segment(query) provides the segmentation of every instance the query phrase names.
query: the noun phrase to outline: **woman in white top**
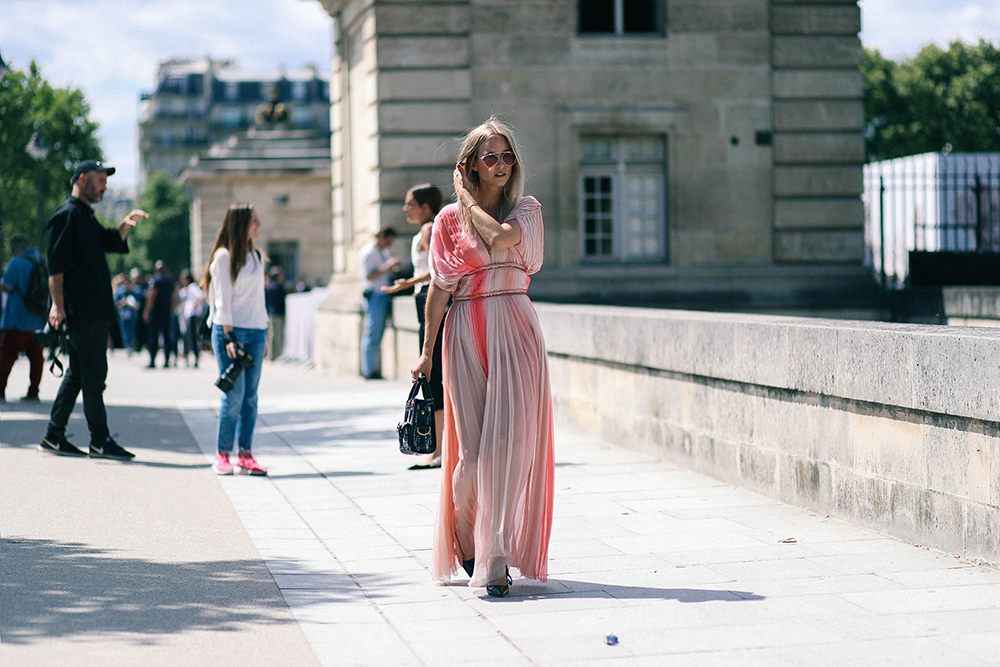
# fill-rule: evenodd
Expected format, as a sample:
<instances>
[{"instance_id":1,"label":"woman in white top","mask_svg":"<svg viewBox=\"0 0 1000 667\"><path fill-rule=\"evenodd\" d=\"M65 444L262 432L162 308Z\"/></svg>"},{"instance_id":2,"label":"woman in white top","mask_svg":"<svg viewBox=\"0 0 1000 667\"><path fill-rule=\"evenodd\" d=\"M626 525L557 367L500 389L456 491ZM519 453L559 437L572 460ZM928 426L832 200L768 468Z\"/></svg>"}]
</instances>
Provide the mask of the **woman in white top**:
<instances>
[{"instance_id":1,"label":"woman in white top","mask_svg":"<svg viewBox=\"0 0 1000 667\"><path fill-rule=\"evenodd\" d=\"M201 285L208 296L212 326L212 343L220 374L224 373L237 355L237 346L241 346L255 360L253 366L244 370L233 384L232 389L223 395L219 417L217 451L213 468L218 475L230 475L235 470L229 459L234 443L238 441L237 469L252 475L266 475L267 471L253 459L251 448L257 413L257 392L266 345L268 318L265 305L264 258L260 250L254 248L254 239L258 238L261 223L258 215L251 204L237 204L230 207L216 241Z\"/></svg>"},{"instance_id":2,"label":"woman in white top","mask_svg":"<svg viewBox=\"0 0 1000 667\"><path fill-rule=\"evenodd\" d=\"M180 280L182 287L178 290L179 308L180 312L179 319L183 343L183 353L186 367L191 365L189 355L193 354L193 364L196 369L199 365L200 345L198 329L206 306L204 292L194 281L190 270L186 269L181 272Z\"/></svg>"},{"instance_id":3,"label":"woman in white top","mask_svg":"<svg viewBox=\"0 0 1000 667\"><path fill-rule=\"evenodd\" d=\"M383 291L394 294L407 288L418 286L415 293L416 309L419 325L419 345L422 352L425 329L425 308L430 278L428 255L434 218L442 207L443 195L440 189L431 183L413 186L406 194L403 209L408 223L420 226L419 232L414 235L411 246L411 257L414 273L413 278L396 280L392 287L384 287ZM437 335L434 348L434 361L429 379L429 384L435 403L434 411L436 450L409 468L415 470L437 468L441 466L440 446L444 425L444 398L442 364L442 328Z\"/></svg>"}]
</instances>

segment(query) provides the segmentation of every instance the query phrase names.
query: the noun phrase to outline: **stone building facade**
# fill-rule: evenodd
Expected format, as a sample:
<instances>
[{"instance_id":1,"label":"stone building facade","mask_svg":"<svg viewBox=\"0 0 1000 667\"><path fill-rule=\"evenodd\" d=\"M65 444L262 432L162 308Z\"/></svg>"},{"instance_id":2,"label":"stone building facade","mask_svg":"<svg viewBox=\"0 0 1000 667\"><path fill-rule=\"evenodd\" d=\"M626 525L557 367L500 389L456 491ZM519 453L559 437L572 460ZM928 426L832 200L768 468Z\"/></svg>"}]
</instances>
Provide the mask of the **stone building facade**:
<instances>
[{"instance_id":1,"label":"stone building facade","mask_svg":"<svg viewBox=\"0 0 1000 667\"><path fill-rule=\"evenodd\" d=\"M856 0L492 0L399 1L368 0L320 0L334 19L334 54L331 73L334 283L357 282L357 250L380 226L401 226L401 203L409 185L430 180L449 192L458 136L493 113L518 129L527 173L527 191L541 200L546 228L546 263L530 287L534 299L733 309L866 307L875 287L863 266L862 165L864 161L860 13Z\"/></svg>"},{"instance_id":2,"label":"stone building facade","mask_svg":"<svg viewBox=\"0 0 1000 667\"><path fill-rule=\"evenodd\" d=\"M195 157L181 175L180 181L192 191L191 222L191 264L198 273L205 267L228 208L234 203L248 202L254 204L262 221L258 245L267 252L271 264L283 266L286 281L303 280L311 285L326 284L332 272L332 238L330 224L331 189L329 135L321 130L299 130L278 124L256 127L233 136Z\"/></svg>"},{"instance_id":3,"label":"stone building facade","mask_svg":"<svg viewBox=\"0 0 1000 667\"><path fill-rule=\"evenodd\" d=\"M139 190L154 171L163 171L176 178L187 167L192 157L234 134L253 127L257 108L277 96L289 109L290 121L295 128L329 131L329 79L312 66L292 71L251 72L239 69L233 61L208 58L173 58L161 62L158 67L156 89L140 94L139 146L140 158Z\"/></svg>"}]
</instances>

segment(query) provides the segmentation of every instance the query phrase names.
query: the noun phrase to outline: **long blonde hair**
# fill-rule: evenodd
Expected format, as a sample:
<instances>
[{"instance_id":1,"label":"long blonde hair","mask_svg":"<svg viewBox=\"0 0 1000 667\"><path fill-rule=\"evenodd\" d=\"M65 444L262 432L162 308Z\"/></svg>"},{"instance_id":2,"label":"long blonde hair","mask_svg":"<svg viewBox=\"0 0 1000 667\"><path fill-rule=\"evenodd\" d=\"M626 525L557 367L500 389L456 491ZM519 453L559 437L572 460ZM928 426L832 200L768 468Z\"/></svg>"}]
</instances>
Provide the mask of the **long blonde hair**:
<instances>
[{"instance_id":1,"label":"long blonde hair","mask_svg":"<svg viewBox=\"0 0 1000 667\"><path fill-rule=\"evenodd\" d=\"M495 115L467 133L460 151L458 161L467 165L465 170L469 185L470 192L478 199L478 191L480 180L478 173L471 170L471 166L478 158L482 146L490 137L499 136L506 139L515 157L515 163L511 169L510 177L505 185L494 217L498 222L502 222L517 205L523 196L524 185L523 166L518 144L515 138L513 128L501 121ZM475 232L469 208L459 200L459 215L467 236L473 236Z\"/></svg>"},{"instance_id":2,"label":"long blonde hair","mask_svg":"<svg viewBox=\"0 0 1000 667\"><path fill-rule=\"evenodd\" d=\"M249 227L252 219L254 207L250 203L233 204L228 210L213 247L201 281L201 287L207 291L211 281L210 266L217 250L224 248L228 250L230 255L231 280L235 283L239 273L246 264L248 254L255 251L253 240L248 235ZM263 261L259 250L255 253L258 260Z\"/></svg>"}]
</instances>

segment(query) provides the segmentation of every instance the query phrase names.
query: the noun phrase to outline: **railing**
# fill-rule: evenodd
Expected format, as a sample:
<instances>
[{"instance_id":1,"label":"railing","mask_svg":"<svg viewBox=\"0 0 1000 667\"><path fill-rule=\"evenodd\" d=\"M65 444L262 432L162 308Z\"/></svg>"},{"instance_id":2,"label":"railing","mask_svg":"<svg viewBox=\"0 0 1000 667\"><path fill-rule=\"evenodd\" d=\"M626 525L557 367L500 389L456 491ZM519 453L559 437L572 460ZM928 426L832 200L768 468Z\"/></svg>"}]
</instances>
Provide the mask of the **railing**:
<instances>
[{"instance_id":1,"label":"railing","mask_svg":"<svg viewBox=\"0 0 1000 667\"><path fill-rule=\"evenodd\" d=\"M867 164L864 170L864 198L866 214L866 261L885 287L900 288L906 285L909 274L909 253L913 251L1000 254L1000 154L975 153L947 154L932 153Z\"/></svg>"}]
</instances>

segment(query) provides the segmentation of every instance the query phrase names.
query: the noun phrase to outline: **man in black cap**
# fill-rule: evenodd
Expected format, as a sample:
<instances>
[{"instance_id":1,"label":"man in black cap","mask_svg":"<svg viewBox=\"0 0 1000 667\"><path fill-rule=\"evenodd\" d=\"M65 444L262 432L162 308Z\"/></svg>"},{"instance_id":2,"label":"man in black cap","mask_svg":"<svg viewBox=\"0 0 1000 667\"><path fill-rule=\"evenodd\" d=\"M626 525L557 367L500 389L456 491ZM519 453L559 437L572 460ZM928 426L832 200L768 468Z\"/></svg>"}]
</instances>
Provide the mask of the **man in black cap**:
<instances>
[{"instance_id":1,"label":"man in black cap","mask_svg":"<svg viewBox=\"0 0 1000 667\"><path fill-rule=\"evenodd\" d=\"M69 363L53 405L46 434L39 445L39 451L63 456L86 456L84 452L67 441L65 430L77 398L82 389L85 415L91 435L89 457L130 460L135 456L118 445L110 435L103 397L108 368L107 351L109 327L116 317L106 252L128 253L127 235L138 219L150 217L143 210L134 210L124 217L115 229L104 228L97 220L91 205L101 201L107 188L107 177L115 173L115 168L94 160L85 160L75 166L72 181L72 193L56 210L48 220L49 244L48 258L52 304L47 321L56 330L65 323L68 340Z\"/></svg>"}]
</instances>

